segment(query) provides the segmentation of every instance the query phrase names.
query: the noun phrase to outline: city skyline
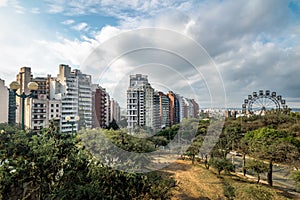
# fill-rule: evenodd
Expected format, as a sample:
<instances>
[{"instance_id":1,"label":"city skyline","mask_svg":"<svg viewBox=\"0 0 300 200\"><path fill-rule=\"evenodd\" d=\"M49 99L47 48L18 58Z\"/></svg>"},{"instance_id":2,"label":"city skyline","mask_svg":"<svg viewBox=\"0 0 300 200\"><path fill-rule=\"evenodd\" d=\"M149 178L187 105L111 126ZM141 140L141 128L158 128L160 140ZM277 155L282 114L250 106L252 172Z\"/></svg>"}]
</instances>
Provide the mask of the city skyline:
<instances>
[{"instance_id":1,"label":"city skyline","mask_svg":"<svg viewBox=\"0 0 300 200\"><path fill-rule=\"evenodd\" d=\"M146 51L144 56L129 56L115 63L115 68L105 75L105 79L98 80L105 65L98 68L86 67L86 59L95 48L102 45L111 38L127 31L146 28L158 28L171 30L192 39L201 45L215 64L223 80L227 107L240 107L247 95L259 90L269 90L279 92L286 100L289 107L300 107L300 83L298 79L300 72L298 64L300 44L299 36L300 26L299 1L253 1L249 2L223 1L128 1L124 3L117 1L90 1L86 2L46 1L34 1L0 0L0 16L4 19L0 23L2 30L0 34L0 46L3 52L0 56L0 78L5 80L6 85L13 81L20 67L26 66L32 68L34 77L56 74L57 66L61 64L67 64L95 77L94 83L98 83L109 91L115 91L115 87L124 91L122 97L126 95L127 82L126 77L130 74L143 73L148 72L150 68L155 70L149 72L155 88L175 91L185 96L184 92L186 88L176 87L177 77L167 77L168 71L163 69L159 74L154 72L161 68L168 56L158 57L159 63L150 63ZM168 65L186 76L190 70L186 63L180 63L175 58ZM207 95L206 90L199 89L200 107L210 107L208 99L202 99L201 95ZM136 66L136 63L145 65L141 70L132 72L133 68L127 66ZM133 40L128 39L123 45L124 49L132 47ZM146 39L142 37L135 37L134 44ZM173 88L164 88L164 85L174 86ZM185 50L192 53L189 45ZM111 95L119 101L119 96ZM210 73L204 75L210 78ZM180 44L178 48L185 48ZM159 52L159 56L164 53ZM200 86L205 88L205 84Z\"/></svg>"}]
</instances>

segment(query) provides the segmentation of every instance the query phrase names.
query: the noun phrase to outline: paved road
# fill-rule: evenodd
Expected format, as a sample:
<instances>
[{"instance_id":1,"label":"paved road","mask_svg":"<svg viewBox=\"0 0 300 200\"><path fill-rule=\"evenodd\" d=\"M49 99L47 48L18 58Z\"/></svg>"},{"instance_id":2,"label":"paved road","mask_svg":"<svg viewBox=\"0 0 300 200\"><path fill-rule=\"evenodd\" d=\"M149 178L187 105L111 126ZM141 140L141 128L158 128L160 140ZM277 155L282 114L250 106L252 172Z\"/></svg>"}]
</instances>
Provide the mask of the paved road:
<instances>
[{"instance_id":1,"label":"paved road","mask_svg":"<svg viewBox=\"0 0 300 200\"><path fill-rule=\"evenodd\" d=\"M293 193L300 197L300 193L295 192L295 183L289 178L290 174L290 169L287 167L274 164L273 167L273 182L277 187L281 187L281 188ZM228 158L233 159L236 170L236 172L242 172L242 157L238 156L233 156L233 158L231 154L229 154ZM267 181L266 173L262 174L261 175L261 180L263 181ZM255 177L256 177L256 174L251 172L252 171L248 171L247 174L251 175ZM247 163L247 159L246 157L246 161Z\"/></svg>"}]
</instances>

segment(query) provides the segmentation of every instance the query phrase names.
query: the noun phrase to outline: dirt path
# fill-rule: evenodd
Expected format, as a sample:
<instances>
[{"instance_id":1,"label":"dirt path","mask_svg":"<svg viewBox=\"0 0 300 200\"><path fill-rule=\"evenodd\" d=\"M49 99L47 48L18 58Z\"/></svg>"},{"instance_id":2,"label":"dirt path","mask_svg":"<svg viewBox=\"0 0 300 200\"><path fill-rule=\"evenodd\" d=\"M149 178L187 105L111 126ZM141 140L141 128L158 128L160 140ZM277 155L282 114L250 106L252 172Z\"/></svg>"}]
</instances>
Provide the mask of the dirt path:
<instances>
[{"instance_id":1,"label":"dirt path","mask_svg":"<svg viewBox=\"0 0 300 200\"><path fill-rule=\"evenodd\" d=\"M192 165L190 161L177 160L177 161L170 165L171 166L166 167L164 171L174 174L174 178L179 182L179 188L174 192L174 196L172 200L197 200L201 199L205 200L210 199L225 199L223 193L222 184L218 178L213 174L209 171L201 167L196 165Z\"/></svg>"}]
</instances>

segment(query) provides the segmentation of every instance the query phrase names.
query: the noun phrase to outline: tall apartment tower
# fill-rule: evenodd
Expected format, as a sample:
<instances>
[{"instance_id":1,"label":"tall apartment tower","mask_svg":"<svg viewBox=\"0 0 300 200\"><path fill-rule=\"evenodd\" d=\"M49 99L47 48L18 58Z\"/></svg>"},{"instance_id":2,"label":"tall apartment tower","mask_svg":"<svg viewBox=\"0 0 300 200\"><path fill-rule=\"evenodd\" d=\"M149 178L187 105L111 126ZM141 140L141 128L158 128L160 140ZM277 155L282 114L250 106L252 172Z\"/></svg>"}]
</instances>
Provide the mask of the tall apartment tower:
<instances>
[{"instance_id":1,"label":"tall apartment tower","mask_svg":"<svg viewBox=\"0 0 300 200\"><path fill-rule=\"evenodd\" d=\"M148 77L145 75L139 74L135 74L137 75L130 75L130 82L129 87L127 91L127 117L128 129L132 129L137 126L143 127L146 125L145 100L145 87L148 83Z\"/></svg>"},{"instance_id":2,"label":"tall apartment tower","mask_svg":"<svg viewBox=\"0 0 300 200\"><path fill-rule=\"evenodd\" d=\"M5 85L5 81L1 79L0 80L0 112L0 123L6 123L8 122L9 112L9 91L7 87Z\"/></svg>"},{"instance_id":3,"label":"tall apartment tower","mask_svg":"<svg viewBox=\"0 0 300 200\"><path fill-rule=\"evenodd\" d=\"M153 127L154 131L159 130L161 129L161 125L160 112L160 97L158 92L156 91L155 90L153 97Z\"/></svg>"},{"instance_id":4,"label":"tall apartment tower","mask_svg":"<svg viewBox=\"0 0 300 200\"><path fill-rule=\"evenodd\" d=\"M110 113L111 117L110 118L112 122L113 118L116 122L120 122L120 108L119 104L115 99L111 99L110 104Z\"/></svg>"},{"instance_id":5,"label":"tall apartment tower","mask_svg":"<svg viewBox=\"0 0 300 200\"><path fill-rule=\"evenodd\" d=\"M49 114L48 116L49 108L50 84L51 76L49 75L46 77L38 77L32 78L32 81L36 82L38 85L38 90L33 92L33 98L31 99L31 103L30 107L31 117L30 117L24 121L27 122L29 127L34 131L38 131L44 128L44 127L48 127L49 123Z\"/></svg>"},{"instance_id":6,"label":"tall apartment tower","mask_svg":"<svg viewBox=\"0 0 300 200\"><path fill-rule=\"evenodd\" d=\"M8 116L8 123L11 124L15 124L16 122L16 108L17 110L16 103L16 99L15 95L13 91L9 91L9 101Z\"/></svg>"},{"instance_id":7,"label":"tall apartment tower","mask_svg":"<svg viewBox=\"0 0 300 200\"><path fill-rule=\"evenodd\" d=\"M170 115L169 113L170 111L170 100L168 96L162 92L158 92L160 101L160 114L161 128L164 128L169 126L170 124L170 117L169 119Z\"/></svg>"},{"instance_id":8,"label":"tall apartment tower","mask_svg":"<svg viewBox=\"0 0 300 200\"><path fill-rule=\"evenodd\" d=\"M153 105L154 95L154 90L148 82L144 87L145 93L145 122L146 128L151 130L152 129L154 128L154 109Z\"/></svg>"},{"instance_id":9,"label":"tall apartment tower","mask_svg":"<svg viewBox=\"0 0 300 200\"><path fill-rule=\"evenodd\" d=\"M185 103L184 105L184 100L182 96L180 94L176 94L176 97L178 101L179 111L178 110L179 114L179 123L183 121L182 120L184 117L184 107Z\"/></svg>"},{"instance_id":10,"label":"tall apartment tower","mask_svg":"<svg viewBox=\"0 0 300 200\"><path fill-rule=\"evenodd\" d=\"M91 79L91 75L84 74L79 70L75 69L71 72L78 80L78 114L80 118L78 126L80 130L82 127L91 128L92 128L92 91L91 87L92 87Z\"/></svg>"},{"instance_id":11,"label":"tall apartment tower","mask_svg":"<svg viewBox=\"0 0 300 200\"><path fill-rule=\"evenodd\" d=\"M169 91L167 95L168 97L170 102L169 113L170 126L175 125L173 124L178 124L180 121L180 108L179 101L176 95L171 91Z\"/></svg>"},{"instance_id":12,"label":"tall apartment tower","mask_svg":"<svg viewBox=\"0 0 300 200\"><path fill-rule=\"evenodd\" d=\"M97 127L106 128L106 113L107 115L106 106L106 90L97 84L93 84L92 87L92 92L93 118L93 128L99 128Z\"/></svg>"},{"instance_id":13,"label":"tall apartment tower","mask_svg":"<svg viewBox=\"0 0 300 200\"><path fill-rule=\"evenodd\" d=\"M22 94L24 92L25 94L29 94L30 92L27 86L29 82L31 82L32 79L31 68L27 67L22 67L20 70L19 75L18 73L16 79L19 84L20 84L20 88L17 91L18 94ZM18 97L16 97L16 104L17 108L16 113L16 123L22 123L22 99ZM28 120L31 116L30 110L31 99L27 98L25 101L24 113L25 125L27 127L29 126L28 121Z\"/></svg>"},{"instance_id":14,"label":"tall apartment tower","mask_svg":"<svg viewBox=\"0 0 300 200\"><path fill-rule=\"evenodd\" d=\"M60 110L61 116L60 126L61 128L61 132L71 132L73 128L75 131L80 129L81 127L85 127L92 128L92 101L91 80L91 76L82 73L78 70L71 71L71 67L67 65L61 64L59 67L59 73L57 76L57 78L51 81L51 89L50 100L61 100L61 106ZM69 115L71 118L69 122L65 118ZM76 116L80 117L79 122L75 120ZM70 123L74 123L74 128L72 124ZM52 103L55 104L55 102Z\"/></svg>"},{"instance_id":15,"label":"tall apartment tower","mask_svg":"<svg viewBox=\"0 0 300 200\"><path fill-rule=\"evenodd\" d=\"M197 118L199 117L199 106L197 102L193 99L191 99L191 102L193 106L193 112L194 116L192 117Z\"/></svg>"}]
</instances>

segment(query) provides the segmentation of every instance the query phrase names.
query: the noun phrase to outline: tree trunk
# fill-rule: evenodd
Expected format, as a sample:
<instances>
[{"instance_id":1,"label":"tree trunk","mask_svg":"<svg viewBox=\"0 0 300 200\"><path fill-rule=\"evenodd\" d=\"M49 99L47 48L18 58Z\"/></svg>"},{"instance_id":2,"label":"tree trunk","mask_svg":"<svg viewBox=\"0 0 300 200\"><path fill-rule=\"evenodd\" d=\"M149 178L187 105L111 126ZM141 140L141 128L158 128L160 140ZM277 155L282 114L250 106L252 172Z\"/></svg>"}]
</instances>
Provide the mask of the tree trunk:
<instances>
[{"instance_id":1,"label":"tree trunk","mask_svg":"<svg viewBox=\"0 0 300 200\"><path fill-rule=\"evenodd\" d=\"M243 152L243 156L242 167L243 175L246 176L246 157L245 159L246 154L244 153Z\"/></svg>"},{"instance_id":2,"label":"tree trunk","mask_svg":"<svg viewBox=\"0 0 300 200\"><path fill-rule=\"evenodd\" d=\"M257 185L259 183L260 179L260 175L261 174L257 173L257 179L258 177L257 181Z\"/></svg>"},{"instance_id":3,"label":"tree trunk","mask_svg":"<svg viewBox=\"0 0 300 200\"><path fill-rule=\"evenodd\" d=\"M209 169L208 157L209 156L205 155L205 161L204 162L206 169Z\"/></svg>"},{"instance_id":4,"label":"tree trunk","mask_svg":"<svg viewBox=\"0 0 300 200\"><path fill-rule=\"evenodd\" d=\"M269 185L269 186L273 186L272 175L273 168L272 170L273 167L273 165L272 161L273 163L272 158L269 163L269 170L267 174L267 181Z\"/></svg>"}]
</instances>

